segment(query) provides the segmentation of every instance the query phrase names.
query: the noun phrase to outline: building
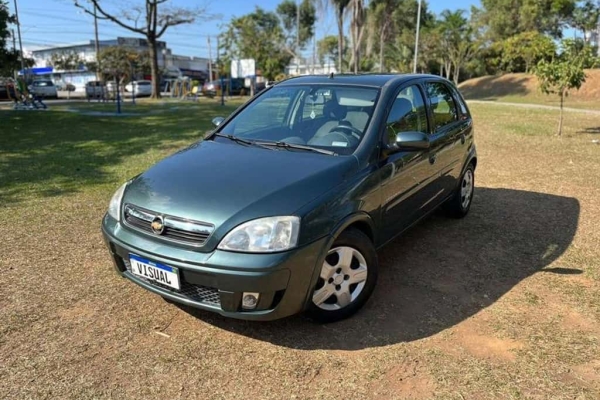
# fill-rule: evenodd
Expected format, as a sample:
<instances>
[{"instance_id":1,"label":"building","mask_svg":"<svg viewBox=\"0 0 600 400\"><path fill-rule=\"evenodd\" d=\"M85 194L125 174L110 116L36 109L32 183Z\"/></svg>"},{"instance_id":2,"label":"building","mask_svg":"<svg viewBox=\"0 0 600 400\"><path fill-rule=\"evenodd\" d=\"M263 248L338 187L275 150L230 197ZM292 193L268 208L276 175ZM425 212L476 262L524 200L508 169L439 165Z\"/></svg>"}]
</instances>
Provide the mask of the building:
<instances>
[{"instance_id":1,"label":"building","mask_svg":"<svg viewBox=\"0 0 600 400\"><path fill-rule=\"evenodd\" d=\"M58 81L70 82L79 90L84 90L85 83L96 79L95 73L87 70L83 63L76 71L65 71L55 70L51 65L52 56L56 54L75 53L85 62L96 62L95 40L91 40L88 42L41 49L31 51L35 66L28 73L45 77ZM157 41L158 65L163 72L165 79L174 79L184 77L200 80L207 79L209 67L209 60L205 58L176 55L168 48L166 42ZM101 49L113 46L125 46L139 52L148 51L148 42L142 38L117 37L116 39L98 41L98 47Z\"/></svg>"}]
</instances>

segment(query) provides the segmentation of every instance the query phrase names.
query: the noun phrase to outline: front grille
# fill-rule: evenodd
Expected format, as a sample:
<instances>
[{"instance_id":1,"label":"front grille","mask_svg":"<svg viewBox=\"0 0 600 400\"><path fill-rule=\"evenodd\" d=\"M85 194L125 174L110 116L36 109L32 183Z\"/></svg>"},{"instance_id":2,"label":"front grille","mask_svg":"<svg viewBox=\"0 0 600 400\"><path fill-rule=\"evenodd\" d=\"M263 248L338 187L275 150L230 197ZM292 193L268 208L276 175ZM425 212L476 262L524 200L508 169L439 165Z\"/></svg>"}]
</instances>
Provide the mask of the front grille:
<instances>
[{"instance_id":1,"label":"front grille","mask_svg":"<svg viewBox=\"0 0 600 400\"><path fill-rule=\"evenodd\" d=\"M218 289L199 285L197 285L186 282L180 274L180 291L155 281L135 275L135 278L176 295L195 301L220 308L220 297ZM128 272L133 275L130 263L128 259L123 259L124 264Z\"/></svg>"},{"instance_id":2,"label":"front grille","mask_svg":"<svg viewBox=\"0 0 600 400\"><path fill-rule=\"evenodd\" d=\"M214 226L207 223L189 220L172 216L162 214L129 204L126 204L123 208L123 219L126 225L132 228L162 239L196 246L200 246L204 245L214 230ZM152 228L152 223L157 217L161 219L164 226L162 232L158 233L154 232Z\"/></svg>"}]
</instances>

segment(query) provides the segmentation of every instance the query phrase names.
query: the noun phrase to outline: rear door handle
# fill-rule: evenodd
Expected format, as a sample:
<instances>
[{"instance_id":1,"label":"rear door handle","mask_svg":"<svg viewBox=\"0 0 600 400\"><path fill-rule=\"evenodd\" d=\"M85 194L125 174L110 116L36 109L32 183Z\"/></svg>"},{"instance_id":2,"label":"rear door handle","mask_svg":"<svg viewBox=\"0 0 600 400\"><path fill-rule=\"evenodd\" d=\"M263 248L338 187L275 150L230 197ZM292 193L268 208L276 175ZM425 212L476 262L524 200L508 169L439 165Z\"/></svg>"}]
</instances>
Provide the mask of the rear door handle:
<instances>
[{"instance_id":1,"label":"rear door handle","mask_svg":"<svg viewBox=\"0 0 600 400\"><path fill-rule=\"evenodd\" d=\"M430 155L429 160L430 164L434 165L437 159L437 155L436 154L432 154L433 155Z\"/></svg>"}]
</instances>

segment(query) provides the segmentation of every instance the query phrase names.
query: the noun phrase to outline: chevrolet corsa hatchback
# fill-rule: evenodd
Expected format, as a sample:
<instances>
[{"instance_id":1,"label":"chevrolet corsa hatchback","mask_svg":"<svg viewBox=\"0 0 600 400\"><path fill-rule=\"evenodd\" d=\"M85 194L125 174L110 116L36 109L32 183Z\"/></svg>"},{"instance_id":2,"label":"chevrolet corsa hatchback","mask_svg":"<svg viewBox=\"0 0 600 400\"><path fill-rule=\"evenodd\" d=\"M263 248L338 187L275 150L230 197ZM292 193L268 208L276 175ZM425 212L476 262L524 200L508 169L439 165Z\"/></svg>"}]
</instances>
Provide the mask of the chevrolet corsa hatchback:
<instances>
[{"instance_id":1,"label":"chevrolet corsa hatchback","mask_svg":"<svg viewBox=\"0 0 600 400\"><path fill-rule=\"evenodd\" d=\"M441 206L454 218L467 215L474 193L474 173L477 162L471 116L463 98L451 83L434 75L344 75L327 77L308 76L290 79L268 88L225 119L215 118L216 129L201 141L169 157L120 187L112 198L101 228L119 275L170 300L236 318L252 320L272 320L304 311L318 321L336 321L350 316L363 306L375 288L378 272L377 249Z\"/></svg>"}]
</instances>

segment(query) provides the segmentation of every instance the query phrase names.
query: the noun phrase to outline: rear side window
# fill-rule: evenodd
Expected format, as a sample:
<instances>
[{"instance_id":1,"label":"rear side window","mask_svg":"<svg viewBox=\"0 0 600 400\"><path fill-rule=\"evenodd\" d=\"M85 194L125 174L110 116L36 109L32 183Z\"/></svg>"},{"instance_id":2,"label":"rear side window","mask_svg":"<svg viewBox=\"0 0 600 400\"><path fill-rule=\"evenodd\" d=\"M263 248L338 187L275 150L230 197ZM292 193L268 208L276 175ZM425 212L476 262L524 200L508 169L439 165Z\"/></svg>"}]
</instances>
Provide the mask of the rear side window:
<instances>
[{"instance_id":1,"label":"rear side window","mask_svg":"<svg viewBox=\"0 0 600 400\"><path fill-rule=\"evenodd\" d=\"M427 94L431 107L433 119L433 127L436 132L440 130L446 126L458 121L458 113L456 104L449 88L444 84L440 82L430 82L426 84L427 90Z\"/></svg>"},{"instance_id":2,"label":"rear side window","mask_svg":"<svg viewBox=\"0 0 600 400\"><path fill-rule=\"evenodd\" d=\"M386 135L388 143L392 143L396 141L396 134L403 132L419 132L428 133L427 116L424 101L420 89L416 86L411 86L404 89L399 93L392 106L386 124Z\"/></svg>"},{"instance_id":3,"label":"rear side window","mask_svg":"<svg viewBox=\"0 0 600 400\"><path fill-rule=\"evenodd\" d=\"M469 117L469 112L466 106L464 99L456 88L453 89L454 94L454 98L457 100L458 106L461 116L465 117Z\"/></svg>"}]
</instances>

